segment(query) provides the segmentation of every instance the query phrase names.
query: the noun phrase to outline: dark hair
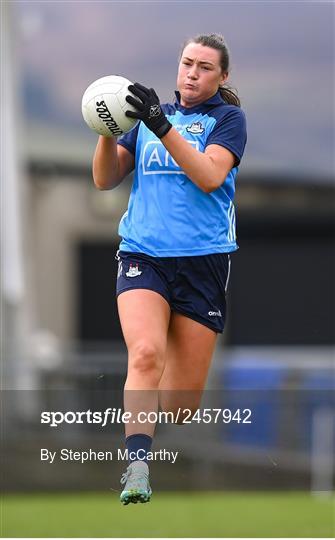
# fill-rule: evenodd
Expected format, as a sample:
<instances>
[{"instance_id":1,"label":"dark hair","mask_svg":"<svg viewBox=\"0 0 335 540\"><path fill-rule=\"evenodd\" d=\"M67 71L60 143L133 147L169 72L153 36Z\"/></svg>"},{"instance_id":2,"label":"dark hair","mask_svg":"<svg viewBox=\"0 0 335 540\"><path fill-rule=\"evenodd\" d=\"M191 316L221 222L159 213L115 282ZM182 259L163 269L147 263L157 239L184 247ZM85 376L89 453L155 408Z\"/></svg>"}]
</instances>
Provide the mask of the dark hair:
<instances>
[{"instance_id":1,"label":"dark hair","mask_svg":"<svg viewBox=\"0 0 335 540\"><path fill-rule=\"evenodd\" d=\"M228 73L230 70L230 55L229 50L225 42L224 37L220 34L215 33L211 34L201 34L189 39L184 43L181 51L181 55L187 45L194 43L198 44L218 50L220 53L220 64L222 73ZM220 94L226 103L235 105L239 107L241 106L240 100L237 95L236 90L226 84L219 87Z\"/></svg>"}]
</instances>

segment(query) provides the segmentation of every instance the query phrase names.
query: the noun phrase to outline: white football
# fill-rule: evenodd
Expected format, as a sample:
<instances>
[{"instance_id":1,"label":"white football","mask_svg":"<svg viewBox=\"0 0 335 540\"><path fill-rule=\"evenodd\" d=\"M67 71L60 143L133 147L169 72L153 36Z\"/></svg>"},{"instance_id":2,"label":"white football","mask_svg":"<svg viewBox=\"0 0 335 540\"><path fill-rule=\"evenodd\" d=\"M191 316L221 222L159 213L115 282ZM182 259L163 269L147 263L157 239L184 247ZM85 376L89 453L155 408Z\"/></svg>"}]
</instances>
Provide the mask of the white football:
<instances>
[{"instance_id":1,"label":"white football","mask_svg":"<svg viewBox=\"0 0 335 540\"><path fill-rule=\"evenodd\" d=\"M111 75L100 78L91 84L84 93L82 100L82 114L85 121L89 127L97 133L106 137L117 137L129 131L135 127L139 120L130 118L125 115L126 110L135 110L125 99L127 95L133 95L128 91L128 86L132 84L128 79L120 76Z\"/></svg>"}]
</instances>

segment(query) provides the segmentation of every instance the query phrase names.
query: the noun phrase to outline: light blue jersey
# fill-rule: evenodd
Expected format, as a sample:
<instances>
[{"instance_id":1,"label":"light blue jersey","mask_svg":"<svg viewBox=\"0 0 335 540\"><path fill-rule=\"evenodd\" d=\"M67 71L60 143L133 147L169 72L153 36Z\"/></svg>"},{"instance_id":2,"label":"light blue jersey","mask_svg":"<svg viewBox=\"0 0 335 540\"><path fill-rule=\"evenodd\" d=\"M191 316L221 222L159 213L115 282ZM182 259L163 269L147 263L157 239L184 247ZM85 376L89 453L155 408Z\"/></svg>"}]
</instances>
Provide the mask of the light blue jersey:
<instances>
[{"instance_id":1,"label":"light blue jersey","mask_svg":"<svg viewBox=\"0 0 335 540\"><path fill-rule=\"evenodd\" d=\"M187 108L180 105L178 92L175 105L162 105L162 109L173 126L184 138L200 152L204 152L208 144L218 144L230 150L235 155L235 164L222 185L212 193L205 193L190 180L168 152L160 140L141 122L132 131L120 138L118 142L135 155L135 174L127 211L123 215L119 227L119 234L122 238L120 250L134 252L140 252L156 257L193 256L235 251L238 247L236 241L234 197L236 176L246 143L246 125L244 113L239 107L226 104L218 93L207 101L195 107Z\"/></svg>"}]
</instances>

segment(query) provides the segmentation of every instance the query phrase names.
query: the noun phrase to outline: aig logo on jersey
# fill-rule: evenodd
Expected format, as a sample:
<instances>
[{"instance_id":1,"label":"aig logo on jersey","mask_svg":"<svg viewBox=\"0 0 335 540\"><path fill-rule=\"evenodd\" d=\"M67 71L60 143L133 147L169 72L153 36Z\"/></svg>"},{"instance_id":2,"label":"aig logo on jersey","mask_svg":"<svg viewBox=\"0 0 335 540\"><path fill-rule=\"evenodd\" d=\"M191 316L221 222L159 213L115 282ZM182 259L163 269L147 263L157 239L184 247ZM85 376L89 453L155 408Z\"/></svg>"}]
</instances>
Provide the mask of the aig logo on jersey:
<instances>
[{"instance_id":1,"label":"aig logo on jersey","mask_svg":"<svg viewBox=\"0 0 335 540\"><path fill-rule=\"evenodd\" d=\"M185 174L160 141L156 140L146 142L141 157L143 172L144 175L160 173L161 174ZM199 145L198 141L192 141L188 140L188 142L198 150L199 150Z\"/></svg>"}]
</instances>

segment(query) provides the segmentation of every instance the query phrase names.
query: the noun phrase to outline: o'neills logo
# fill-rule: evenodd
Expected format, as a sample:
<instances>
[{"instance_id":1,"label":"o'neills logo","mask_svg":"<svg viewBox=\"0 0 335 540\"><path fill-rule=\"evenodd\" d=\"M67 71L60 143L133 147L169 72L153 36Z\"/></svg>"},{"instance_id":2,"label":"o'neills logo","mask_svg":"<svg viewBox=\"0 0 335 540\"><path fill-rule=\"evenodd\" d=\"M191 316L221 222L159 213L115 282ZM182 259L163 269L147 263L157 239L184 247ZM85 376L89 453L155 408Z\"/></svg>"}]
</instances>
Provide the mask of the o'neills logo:
<instances>
[{"instance_id":1,"label":"o'neills logo","mask_svg":"<svg viewBox=\"0 0 335 540\"><path fill-rule=\"evenodd\" d=\"M121 135L123 134L123 132L119 127L113 118L104 101L99 101L101 102L96 102L96 110L99 116L114 136Z\"/></svg>"}]
</instances>

